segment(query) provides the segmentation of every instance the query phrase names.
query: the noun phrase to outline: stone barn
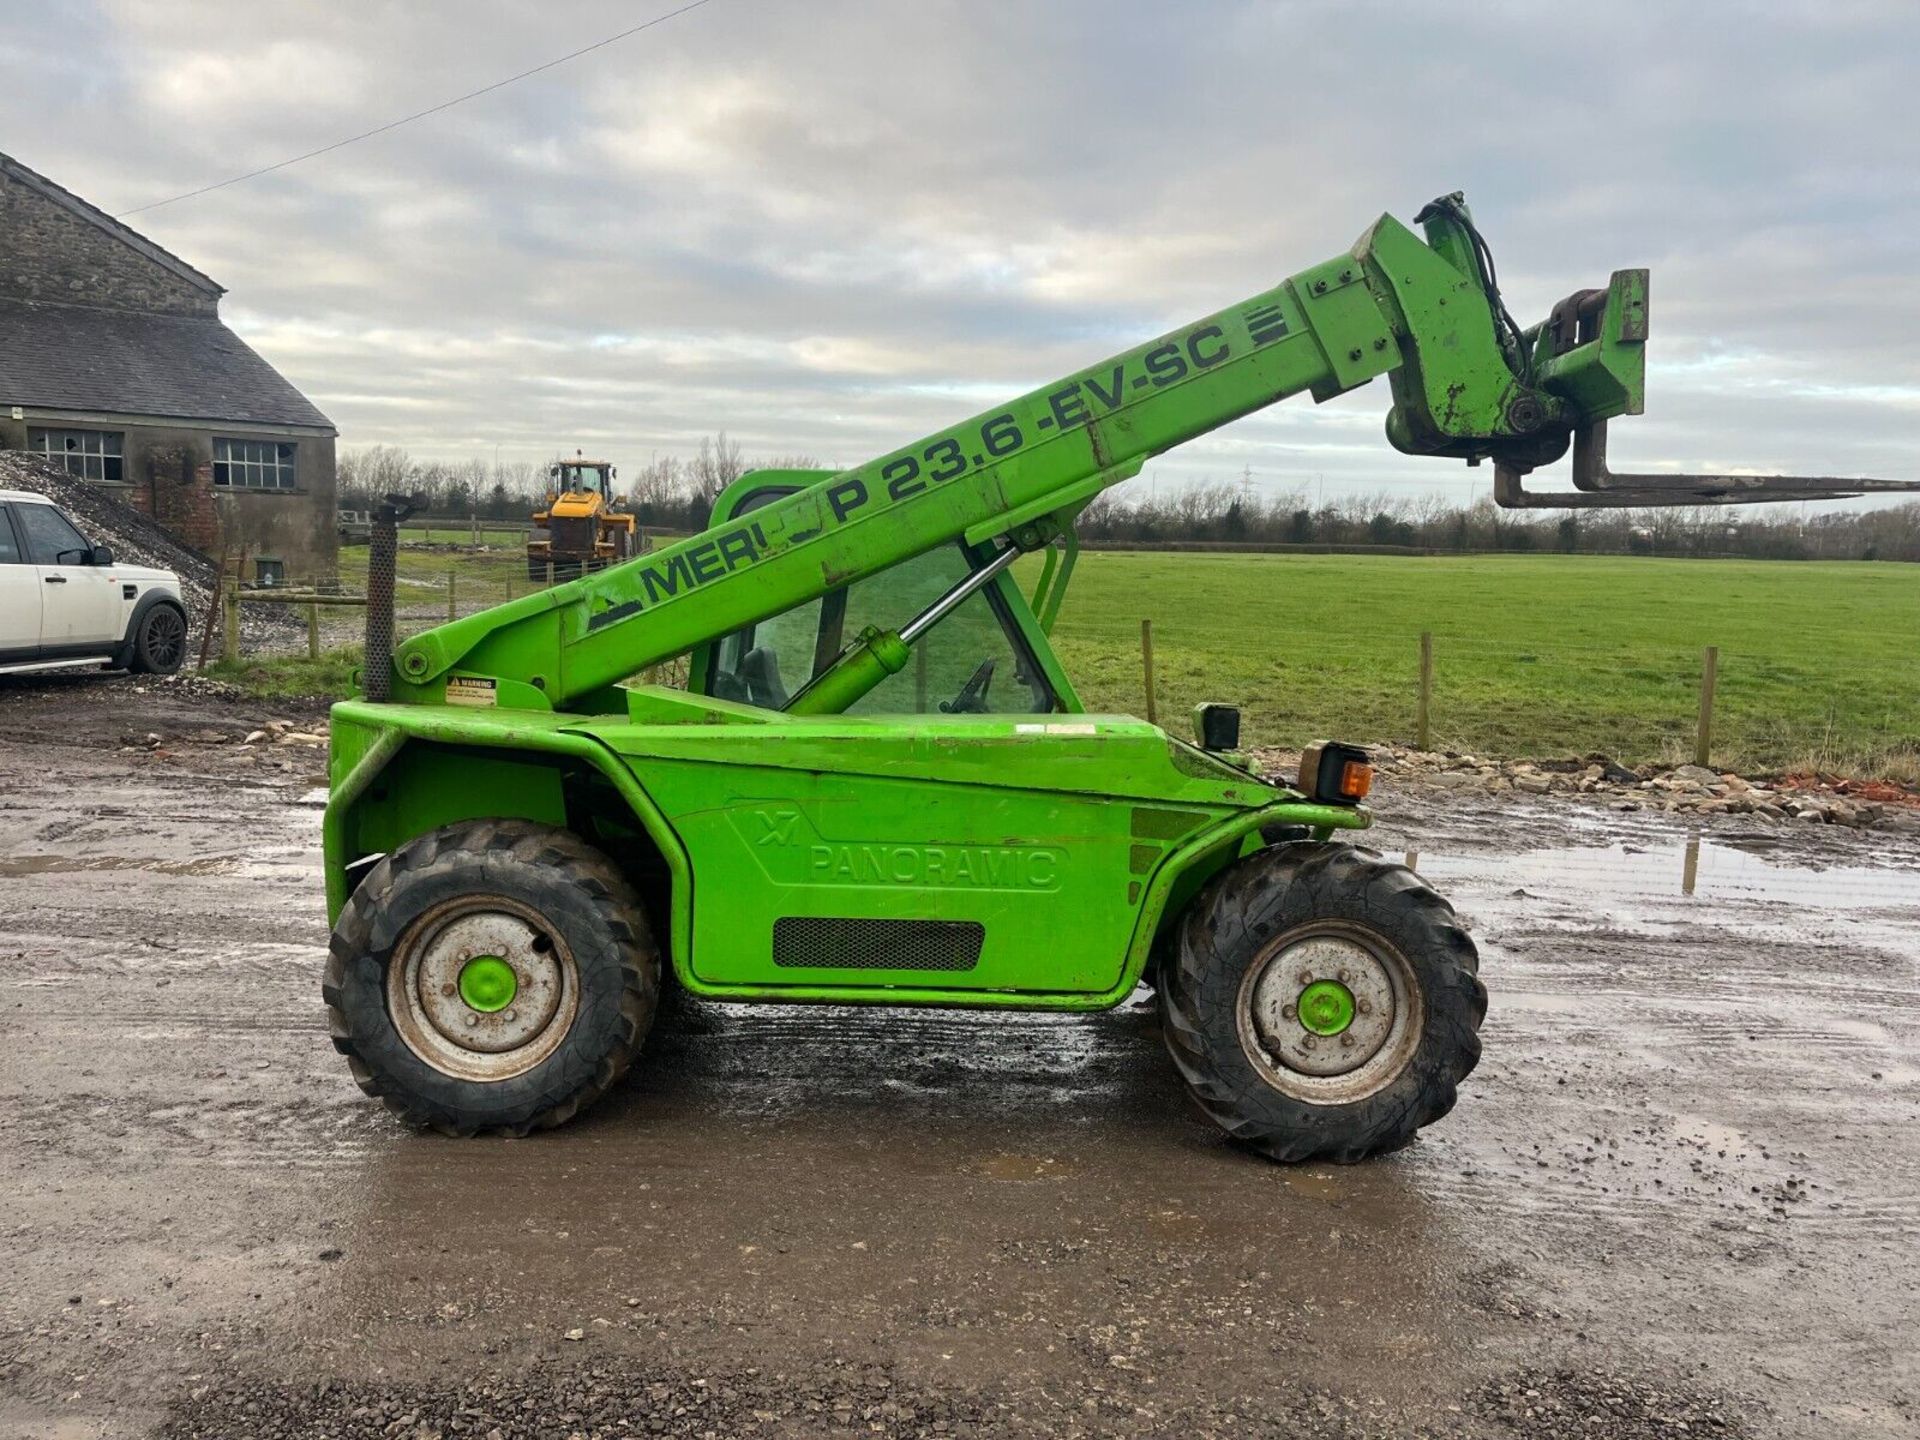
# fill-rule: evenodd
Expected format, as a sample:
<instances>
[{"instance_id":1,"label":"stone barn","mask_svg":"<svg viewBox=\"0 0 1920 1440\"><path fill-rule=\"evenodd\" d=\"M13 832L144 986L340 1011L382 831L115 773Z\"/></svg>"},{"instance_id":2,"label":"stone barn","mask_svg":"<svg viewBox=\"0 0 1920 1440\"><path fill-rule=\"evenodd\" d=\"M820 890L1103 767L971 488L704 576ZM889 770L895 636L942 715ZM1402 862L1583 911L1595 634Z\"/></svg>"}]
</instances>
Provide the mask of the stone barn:
<instances>
[{"instance_id":1,"label":"stone barn","mask_svg":"<svg viewBox=\"0 0 1920 1440\"><path fill-rule=\"evenodd\" d=\"M336 572L335 428L325 415L222 322L217 309L224 288L183 260L16 160L0 153L0 447L42 455L151 515L186 542L216 556L227 546L231 565L247 554L246 578L311 579Z\"/></svg>"}]
</instances>

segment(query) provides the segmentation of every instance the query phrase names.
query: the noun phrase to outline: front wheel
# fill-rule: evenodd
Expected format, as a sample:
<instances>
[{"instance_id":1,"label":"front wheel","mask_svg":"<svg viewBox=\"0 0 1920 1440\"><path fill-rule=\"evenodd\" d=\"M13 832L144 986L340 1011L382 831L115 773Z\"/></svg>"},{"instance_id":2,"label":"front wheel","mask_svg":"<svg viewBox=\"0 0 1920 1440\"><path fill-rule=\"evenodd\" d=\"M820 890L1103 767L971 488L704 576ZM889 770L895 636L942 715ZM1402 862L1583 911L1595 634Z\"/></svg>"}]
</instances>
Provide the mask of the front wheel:
<instances>
[{"instance_id":1,"label":"front wheel","mask_svg":"<svg viewBox=\"0 0 1920 1440\"><path fill-rule=\"evenodd\" d=\"M1175 1063L1197 1103L1230 1137L1276 1160L1352 1162L1399 1148L1453 1107L1458 1083L1476 1066L1487 996L1477 977L1477 953L1450 906L1408 869L1347 845L1301 843L1264 850L1225 871L1197 896L1180 922L1177 946L1162 974L1164 1033Z\"/></svg>"},{"instance_id":2,"label":"front wheel","mask_svg":"<svg viewBox=\"0 0 1920 1440\"><path fill-rule=\"evenodd\" d=\"M131 659L133 669L141 673L170 676L180 669L185 657L187 641L187 622L183 611L168 603L155 603L142 615L134 636Z\"/></svg>"},{"instance_id":3,"label":"front wheel","mask_svg":"<svg viewBox=\"0 0 1920 1440\"><path fill-rule=\"evenodd\" d=\"M611 861L570 832L517 819L466 821L417 837L377 863L348 900L333 934L323 987L334 1043L347 1057L357 1082L412 1126L460 1136L485 1131L517 1135L563 1123L606 1092L628 1068L651 1025L660 990L660 962L635 893Z\"/></svg>"}]
</instances>

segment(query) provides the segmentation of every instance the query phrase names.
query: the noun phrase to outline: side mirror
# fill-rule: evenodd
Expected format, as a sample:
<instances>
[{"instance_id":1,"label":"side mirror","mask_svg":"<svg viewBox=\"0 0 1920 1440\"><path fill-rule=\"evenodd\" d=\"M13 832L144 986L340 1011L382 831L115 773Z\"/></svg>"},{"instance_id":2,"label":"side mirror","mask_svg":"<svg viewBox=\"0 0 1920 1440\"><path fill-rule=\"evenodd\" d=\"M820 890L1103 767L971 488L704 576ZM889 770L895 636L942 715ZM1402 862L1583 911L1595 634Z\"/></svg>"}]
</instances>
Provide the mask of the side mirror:
<instances>
[{"instance_id":1,"label":"side mirror","mask_svg":"<svg viewBox=\"0 0 1920 1440\"><path fill-rule=\"evenodd\" d=\"M96 567L107 567L114 564L114 556L111 548L105 545L95 545L90 549L89 564Z\"/></svg>"},{"instance_id":2,"label":"side mirror","mask_svg":"<svg viewBox=\"0 0 1920 1440\"><path fill-rule=\"evenodd\" d=\"M1237 706L1214 703L1201 703L1194 708L1193 717L1196 738L1201 748L1208 751L1232 751L1239 747L1240 712Z\"/></svg>"}]
</instances>

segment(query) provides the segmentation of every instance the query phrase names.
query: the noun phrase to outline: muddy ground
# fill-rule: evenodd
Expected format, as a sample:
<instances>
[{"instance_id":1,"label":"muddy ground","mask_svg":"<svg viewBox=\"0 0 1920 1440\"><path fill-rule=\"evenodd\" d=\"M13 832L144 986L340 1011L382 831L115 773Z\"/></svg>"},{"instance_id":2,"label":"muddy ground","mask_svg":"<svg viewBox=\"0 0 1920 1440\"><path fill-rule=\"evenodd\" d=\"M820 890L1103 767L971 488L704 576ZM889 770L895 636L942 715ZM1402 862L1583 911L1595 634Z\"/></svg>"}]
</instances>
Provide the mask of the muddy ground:
<instances>
[{"instance_id":1,"label":"muddy ground","mask_svg":"<svg viewBox=\"0 0 1920 1440\"><path fill-rule=\"evenodd\" d=\"M1379 847L1409 853L1471 921L1491 995L1483 1060L1454 1113L1405 1153L1358 1167L1281 1169L1238 1153L1187 1114L1144 1002L1084 1020L872 1011L710 1009L655 1035L631 1082L576 1125L529 1141L451 1141L407 1135L351 1084L321 1019L320 750L236 742L275 712L109 677L0 683L0 1435L41 1436L887 1434L1406 1436L1920 1435L1920 1140L1920 848L1909 838L1716 816L1701 828L1570 800L1397 790L1380 797Z\"/></svg>"}]
</instances>

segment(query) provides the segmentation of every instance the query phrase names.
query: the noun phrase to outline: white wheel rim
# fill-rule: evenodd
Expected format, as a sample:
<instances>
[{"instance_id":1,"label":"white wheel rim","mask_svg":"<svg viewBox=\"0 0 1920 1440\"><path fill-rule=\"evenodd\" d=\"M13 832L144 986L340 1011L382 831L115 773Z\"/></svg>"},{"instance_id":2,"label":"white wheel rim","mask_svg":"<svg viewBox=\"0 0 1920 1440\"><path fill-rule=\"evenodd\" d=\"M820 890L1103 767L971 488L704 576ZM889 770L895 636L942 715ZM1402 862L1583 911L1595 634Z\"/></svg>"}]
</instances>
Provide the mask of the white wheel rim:
<instances>
[{"instance_id":1,"label":"white wheel rim","mask_svg":"<svg viewBox=\"0 0 1920 1440\"><path fill-rule=\"evenodd\" d=\"M1248 967L1239 990L1236 1017L1241 1050L1267 1083L1292 1098L1316 1104L1348 1104L1381 1091L1403 1072L1417 1050L1423 1025L1424 1005L1411 967L1399 950L1371 931L1346 922L1330 921L1305 925L1272 940ZM1326 1027L1339 1016L1302 1005L1303 997L1323 1000L1330 989L1346 993L1351 1014L1335 1031Z\"/></svg>"},{"instance_id":2,"label":"white wheel rim","mask_svg":"<svg viewBox=\"0 0 1920 1440\"><path fill-rule=\"evenodd\" d=\"M551 1056L570 1030L579 1008L578 968L564 940L531 908L499 895L474 895L442 903L411 924L396 945L387 971L387 1005L397 1033L415 1056L442 1073L465 1080L496 1083L526 1073ZM463 983L477 961L495 973L511 971L510 999L497 1005L490 999L472 1005L473 986Z\"/></svg>"}]
</instances>

